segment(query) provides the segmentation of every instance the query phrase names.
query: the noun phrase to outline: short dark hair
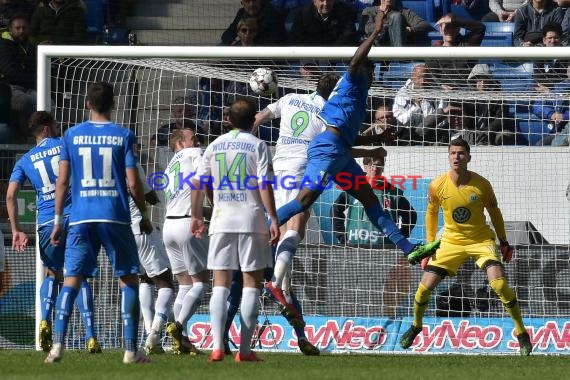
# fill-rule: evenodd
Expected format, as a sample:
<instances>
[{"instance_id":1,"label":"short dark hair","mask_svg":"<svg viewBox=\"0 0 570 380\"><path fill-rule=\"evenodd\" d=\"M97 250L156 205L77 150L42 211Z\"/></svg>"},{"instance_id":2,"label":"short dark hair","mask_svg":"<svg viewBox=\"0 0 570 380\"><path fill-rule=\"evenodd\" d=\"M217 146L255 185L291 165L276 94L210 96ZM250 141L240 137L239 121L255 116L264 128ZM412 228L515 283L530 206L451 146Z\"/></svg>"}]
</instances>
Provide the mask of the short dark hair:
<instances>
[{"instance_id":1,"label":"short dark hair","mask_svg":"<svg viewBox=\"0 0 570 380\"><path fill-rule=\"evenodd\" d=\"M255 119L256 112L256 107L252 100L243 97L239 97L230 105L228 117L231 124L234 128L250 131L254 123Z\"/></svg>"},{"instance_id":2,"label":"short dark hair","mask_svg":"<svg viewBox=\"0 0 570 380\"><path fill-rule=\"evenodd\" d=\"M30 20L30 16L28 14L21 12L14 12L8 16L8 26L10 26L14 20L18 19L22 19L26 20L29 24Z\"/></svg>"},{"instance_id":3,"label":"short dark hair","mask_svg":"<svg viewBox=\"0 0 570 380\"><path fill-rule=\"evenodd\" d=\"M46 111L35 111L31 116L28 123L28 127L30 132L33 136L37 136L45 126L54 124L55 120L52 114Z\"/></svg>"},{"instance_id":4,"label":"short dark hair","mask_svg":"<svg viewBox=\"0 0 570 380\"><path fill-rule=\"evenodd\" d=\"M374 162L381 161L385 163L385 157L383 158L363 157L363 164L369 166L378 165Z\"/></svg>"},{"instance_id":5,"label":"short dark hair","mask_svg":"<svg viewBox=\"0 0 570 380\"><path fill-rule=\"evenodd\" d=\"M563 33L563 31L561 25L557 23L547 23L542 29L542 37L545 38L548 32L556 32L559 37L561 37Z\"/></svg>"},{"instance_id":6,"label":"short dark hair","mask_svg":"<svg viewBox=\"0 0 570 380\"><path fill-rule=\"evenodd\" d=\"M448 151L451 146L455 146L464 147L468 154L470 154L470 147L467 141L465 141L462 137L458 137L456 138L452 138L449 144L449 146Z\"/></svg>"},{"instance_id":7,"label":"short dark hair","mask_svg":"<svg viewBox=\"0 0 570 380\"><path fill-rule=\"evenodd\" d=\"M101 82L96 82L90 85L87 92L87 96L86 100L89 101L93 110L99 113L105 113L111 111L113 107L114 103L114 98L113 87L110 83L99 81Z\"/></svg>"},{"instance_id":8,"label":"short dark hair","mask_svg":"<svg viewBox=\"0 0 570 380\"><path fill-rule=\"evenodd\" d=\"M335 73L325 73L319 77L316 90L319 95L326 99L329 97L340 77Z\"/></svg>"}]
</instances>

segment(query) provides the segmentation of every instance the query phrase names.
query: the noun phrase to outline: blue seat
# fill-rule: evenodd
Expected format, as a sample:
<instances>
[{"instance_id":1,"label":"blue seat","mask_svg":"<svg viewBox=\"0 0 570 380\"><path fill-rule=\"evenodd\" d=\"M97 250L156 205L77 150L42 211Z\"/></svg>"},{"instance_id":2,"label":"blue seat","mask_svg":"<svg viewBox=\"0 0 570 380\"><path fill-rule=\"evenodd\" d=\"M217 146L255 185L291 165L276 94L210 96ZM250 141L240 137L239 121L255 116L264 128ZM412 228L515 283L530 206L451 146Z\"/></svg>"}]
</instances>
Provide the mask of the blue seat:
<instances>
[{"instance_id":1,"label":"blue seat","mask_svg":"<svg viewBox=\"0 0 570 380\"><path fill-rule=\"evenodd\" d=\"M480 46L505 47L513 47L513 34L506 32L493 32L491 33L487 32Z\"/></svg>"},{"instance_id":2,"label":"blue seat","mask_svg":"<svg viewBox=\"0 0 570 380\"><path fill-rule=\"evenodd\" d=\"M484 23L486 27L486 33L514 33L514 22L484 22Z\"/></svg>"},{"instance_id":3,"label":"blue seat","mask_svg":"<svg viewBox=\"0 0 570 380\"><path fill-rule=\"evenodd\" d=\"M428 22L432 22L436 21L435 8L434 0L402 0L400 5L404 8L408 8Z\"/></svg>"},{"instance_id":4,"label":"blue seat","mask_svg":"<svg viewBox=\"0 0 570 380\"><path fill-rule=\"evenodd\" d=\"M95 35L103 33L104 26L106 23L106 2L101 0L84 0L86 8L86 16L87 30L89 34Z\"/></svg>"},{"instance_id":5,"label":"blue seat","mask_svg":"<svg viewBox=\"0 0 570 380\"><path fill-rule=\"evenodd\" d=\"M383 78L384 86L388 88L398 89L405 84L405 83L411 76L412 71L415 66L421 62L392 61L389 65L388 70L384 73Z\"/></svg>"},{"instance_id":6,"label":"blue seat","mask_svg":"<svg viewBox=\"0 0 570 380\"><path fill-rule=\"evenodd\" d=\"M552 133L552 128L549 127L548 123L536 118L532 115L529 115L529 118L525 120L523 119L517 119L516 123L520 132L527 140L531 146L535 145L542 139Z\"/></svg>"},{"instance_id":7,"label":"blue seat","mask_svg":"<svg viewBox=\"0 0 570 380\"><path fill-rule=\"evenodd\" d=\"M527 92L532 88L533 82L533 74L532 63L525 63L515 66L510 65L500 62L494 62L489 65L491 73L495 79L501 83L502 90L512 92Z\"/></svg>"}]
</instances>

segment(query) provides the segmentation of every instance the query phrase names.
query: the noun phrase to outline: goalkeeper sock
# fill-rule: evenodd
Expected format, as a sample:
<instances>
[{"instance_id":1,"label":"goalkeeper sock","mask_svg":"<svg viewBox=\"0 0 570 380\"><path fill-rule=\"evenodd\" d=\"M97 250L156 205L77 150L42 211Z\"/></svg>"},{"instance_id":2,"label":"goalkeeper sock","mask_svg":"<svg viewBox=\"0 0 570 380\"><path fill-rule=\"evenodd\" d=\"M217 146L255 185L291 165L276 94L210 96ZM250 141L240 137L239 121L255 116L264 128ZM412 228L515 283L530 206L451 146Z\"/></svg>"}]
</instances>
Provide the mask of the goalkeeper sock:
<instances>
[{"instance_id":1,"label":"goalkeeper sock","mask_svg":"<svg viewBox=\"0 0 570 380\"><path fill-rule=\"evenodd\" d=\"M413 325L416 327L423 327L423 317L425 312L428 307L431 293L431 291L420 282L414 299L414 310L413 314L414 316Z\"/></svg>"},{"instance_id":2,"label":"goalkeeper sock","mask_svg":"<svg viewBox=\"0 0 570 380\"><path fill-rule=\"evenodd\" d=\"M41 318L51 324L52 310L58 296L56 278L47 276L43 281L39 292L41 304Z\"/></svg>"},{"instance_id":3,"label":"goalkeeper sock","mask_svg":"<svg viewBox=\"0 0 570 380\"><path fill-rule=\"evenodd\" d=\"M213 351L223 349L223 335L224 333L223 328L227 319L227 310L226 303L229 293L229 289L221 286L214 286L213 288L209 306L210 310L211 330L211 334L213 339L212 346Z\"/></svg>"},{"instance_id":4,"label":"goalkeeper sock","mask_svg":"<svg viewBox=\"0 0 570 380\"><path fill-rule=\"evenodd\" d=\"M123 285L121 289L122 298L121 303L122 307L121 312L123 324L124 346L126 351L137 352L137 345L138 327L140 312L138 297L138 285Z\"/></svg>"},{"instance_id":5,"label":"goalkeeper sock","mask_svg":"<svg viewBox=\"0 0 570 380\"><path fill-rule=\"evenodd\" d=\"M229 333L231 326L239 308L241 302L243 286L243 279L241 271L234 271L228 298L227 299L227 315L225 324L224 329L223 339L229 341Z\"/></svg>"},{"instance_id":6,"label":"goalkeeper sock","mask_svg":"<svg viewBox=\"0 0 570 380\"><path fill-rule=\"evenodd\" d=\"M381 207L379 203L376 203L375 205L369 208L365 209L366 214L374 226L385 235L401 250L407 255L415 248L415 245L411 243L405 237L391 218Z\"/></svg>"},{"instance_id":7,"label":"goalkeeper sock","mask_svg":"<svg viewBox=\"0 0 570 380\"><path fill-rule=\"evenodd\" d=\"M79 310L85 329L85 338L87 342L91 337L96 337L94 330L93 294L90 285L86 279L81 284L81 286L76 301Z\"/></svg>"},{"instance_id":8,"label":"goalkeeper sock","mask_svg":"<svg viewBox=\"0 0 570 380\"><path fill-rule=\"evenodd\" d=\"M290 218L299 213L303 211L303 207L300 202L296 198L288 203L280 207L277 211L277 217L279 222L279 226L285 224Z\"/></svg>"},{"instance_id":9,"label":"goalkeeper sock","mask_svg":"<svg viewBox=\"0 0 570 380\"><path fill-rule=\"evenodd\" d=\"M153 285L148 283L142 282L139 285L139 296L140 308L144 323L144 327L147 334L151 332L154 315L153 302L154 304L154 290Z\"/></svg>"},{"instance_id":10,"label":"goalkeeper sock","mask_svg":"<svg viewBox=\"0 0 570 380\"><path fill-rule=\"evenodd\" d=\"M75 288L67 286L63 286L57 299L56 304L56 310L54 330L53 341L55 343L63 343L66 335L70 316L72 312L74 302L77 296L78 292Z\"/></svg>"},{"instance_id":11,"label":"goalkeeper sock","mask_svg":"<svg viewBox=\"0 0 570 380\"><path fill-rule=\"evenodd\" d=\"M499 297L505 308L513 320L517 334L517 335L522 333L526 331L522 317L520 309L516 296L514 292L507 283L505 277L501 277L490 281L489 285L492 286L491 287Z\"/></svg>"},{"instance_id":12,"label":"goalkeeper sock","mask_svg":"<svg viewBox=\"0 0 570 380\"><path fill-rule=\"evenodd\" d=\"M240 353L243 355L248 355L251 351L250 345L254 331L257 325L257 321L259 308L259 299L260 291L256 288L244 287L242 293L242 298L240 308L240 322L241 326L240 339Z\"/></svg>"}]
</instances>

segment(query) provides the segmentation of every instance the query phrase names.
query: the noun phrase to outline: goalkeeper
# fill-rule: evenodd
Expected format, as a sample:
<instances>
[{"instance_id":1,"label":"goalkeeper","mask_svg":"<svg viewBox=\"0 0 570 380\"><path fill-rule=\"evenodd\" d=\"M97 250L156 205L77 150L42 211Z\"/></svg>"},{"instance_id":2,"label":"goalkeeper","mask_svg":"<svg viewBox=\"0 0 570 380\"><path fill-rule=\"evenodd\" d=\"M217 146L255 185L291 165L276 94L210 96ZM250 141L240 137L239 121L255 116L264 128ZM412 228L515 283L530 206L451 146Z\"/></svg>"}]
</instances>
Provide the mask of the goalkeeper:
<instances>
[{"instance_id":1,"label":"goalkeeper","mask_svg":"<svg viewBox=\"0 0 570 380\"><path fill-rule=\"evenodd\" d=\"M469 258L473 258L479 268L486 272L490 285L501 301L514 322L521 355L529 356L533 348L524 325L515 293L507 283L501 257L506 264L512 260L513 250L507 241L503 218L492 187L488 180L476 173L468 170L467 166L471 159L469 145L464 139L456 138L451 141L448 150L449 171L430 182L426 219L427 241L435 241L438 222L438 212L441 205L444 217L444 230L440 247L432 257L424 260L425 270L415 295L413 324L403 335L400 341L401 348L409 348L418 334L422 332L422 319L429 302L431 293L445 276L455 276L460 266ZM484 209L488 211L500 243L500 254L495 243L495 232L486 224Z\"/></svg>"}]
</instances>

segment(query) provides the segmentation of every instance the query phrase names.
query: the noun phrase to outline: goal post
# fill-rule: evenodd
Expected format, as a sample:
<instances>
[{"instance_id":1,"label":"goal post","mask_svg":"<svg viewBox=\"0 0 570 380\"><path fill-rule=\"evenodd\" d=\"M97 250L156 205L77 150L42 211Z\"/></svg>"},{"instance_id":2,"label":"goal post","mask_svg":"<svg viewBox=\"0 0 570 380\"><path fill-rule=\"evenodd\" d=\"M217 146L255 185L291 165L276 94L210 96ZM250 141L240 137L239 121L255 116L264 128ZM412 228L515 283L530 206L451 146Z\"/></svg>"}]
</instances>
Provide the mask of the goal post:
<instances>
[{"instance_id":1,"label":"goal post","mask_svg":"<svg viewBox=\"0 0 570 380\"><path fill-rule=\"evenodd\" d=\"M509 240L517 249L512 263L505 265L509 283L516 292L533 342L541 353L563 353L570 327L564 318L570 310L569 256L570 212L565 192L570 179L570 151L568 147L532 146L561 130L533 113L533 106L543 101L570 101L570 94L538 91L534 85L533 62L570 59L569 48L503 48L483 47L443 48L427 47L373 48L368 56L376 66L364 129L377 130L375 111L378 104L387 104L390 111L398 94L430 100L436 110L443 104L472 105L473 113L463 115L468 121L489 123L497 118L493 114L482 121L479 105L499 104L507 110L499 119L508 121L516 138L506 145L486 143L472 147L471 168L492 182L506 223ZM271 67L278 75L279 94L314 91L319 72L332 71L342 76L356 47L251 47L61 46L39 45L38 50L38 110L53 110L62 128L67 128L87 117L83 102L87 84L94 80L107 80L115 85L118 102L112 118L134 130L141 145L141 161L148 174L163 171L172 153L156 140L159 127L176 121L175 106L192 107L191 118L205 145L225 130L221 114L234 97L244 95L256 100L260 110L276 98L255 97L248 88L248 76L260 65ZM342 190L334 187L324 192L313 208L305 240L298 249L293 266L292 284L306 315L308 339L319 348L336 352L402 353L397 341L412 322L414 295L422 270L405 265L397 248L381 244L382 236L364 226L364 216L335 208ZM410 352L504 354L518 352L512 321L486 283L484 274L469 261L455 278L447 278L434 290L424 322L424 331ZM386 177L398 186L417 214L416 226L411 231L412 242L425 240L425 218L428 183L448 168L447 147L440 142L419 141L400 135L399 143L386 146L388 156L384 170ZM470 62L470 70L474 64L486 65L487 72L500 86L481 91L458 70L442 73L447 81L458 79L454 88L443 90L440 83L431 81L423 88L400 92L418 63L439 61ZM102 254L100 276L94 280L97 326L104 349L121 345L119 296L106 258ZM267 304L272 329L265 329L257 344L265 349L296 350L296 337L281 315ZM189 323L189 337L197 344L210 348L208 305L204 303ZM81 322L75 314L68 343L69 348L81 348ZM258 134L272 145L277 141L278 122L264 125ZM164 204L152 206L152 219L160 226L163 220ZM39 257L37 261L36 286L44 279ZM300 74L300 69L306 64L318 74ZM235 338L240 326L236 319L229 335Z\"/></svg>"}]
</instances>

